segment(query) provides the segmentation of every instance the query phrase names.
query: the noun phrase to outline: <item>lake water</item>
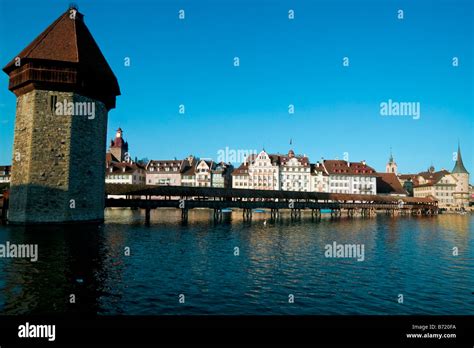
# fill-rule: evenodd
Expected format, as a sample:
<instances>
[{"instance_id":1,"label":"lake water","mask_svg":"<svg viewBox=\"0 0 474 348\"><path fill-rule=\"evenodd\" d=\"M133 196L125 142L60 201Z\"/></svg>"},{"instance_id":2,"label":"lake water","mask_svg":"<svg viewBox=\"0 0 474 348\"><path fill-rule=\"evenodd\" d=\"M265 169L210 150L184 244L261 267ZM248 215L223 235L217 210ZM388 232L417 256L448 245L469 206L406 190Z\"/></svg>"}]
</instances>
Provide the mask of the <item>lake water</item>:
<instances>
[{"instance_id":1,"label":"lake water","mask_svg":"<svg viewBox=\"0 0 474 348\"><path fill-rule=\"evenodd\" d=\"M105 225L15 227L0 225L0 243L39 244L39 258L37 262L15 258L0 258L0 314L63 313L136 314L144 315L181 314L441 314L474 314L474 218L469 215L442 215L434 217L392 217L381 215L376 217L312 221L310 215L303 215L300 221L292 221L286 214L278 222L271 222L267 213L254 214L252 222L243 221L240 213L225 214L223 222L214 223L211 212L206 210L190 210L188 223L182 224L179 210L153 210L150 227L144 224L144 211L107 210ZM330 258L325 256L325 245L340 244L358 244L364 246L364 261L353 258ZM453 248L458 248L458 256L453 256ZM399 303L399 295L403 295L403 303ZM76 303L70 303L72 293ZM129 247L130 257L124 254Z\"/></svg>"}]
</instances>

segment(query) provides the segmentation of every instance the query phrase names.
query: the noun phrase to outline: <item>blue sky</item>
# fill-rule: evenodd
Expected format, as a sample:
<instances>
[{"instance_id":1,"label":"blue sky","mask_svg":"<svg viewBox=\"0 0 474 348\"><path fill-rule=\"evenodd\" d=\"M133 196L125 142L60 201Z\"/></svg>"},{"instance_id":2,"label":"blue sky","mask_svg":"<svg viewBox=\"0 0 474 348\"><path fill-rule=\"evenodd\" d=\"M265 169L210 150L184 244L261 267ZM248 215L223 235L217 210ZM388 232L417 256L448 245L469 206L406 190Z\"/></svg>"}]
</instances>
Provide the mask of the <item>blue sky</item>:
<instances>
[{"instance_id":1,"label":"blue sky","mask_svg":"<svg viewBox=\"0 0 474 348\"><path fill-rule=\"evenodd\" d=\"M117 128L122 127L132 155L156 159L181 158L189 154L216 159L219 149L265 149L271 152L288 152L290 138L295 152L310 156L310 160L341 158L348 151L350 161L367 160L368 164L383 172L391 147L400 171L405 173L423 171L430 165L451 170L454 164L452 156L460 139L465 166L474 173L473 135L474 101L473 46L474 27L473 0L398 1L328 1L225 0L100 1L76 0L87 24L116 75L122 92L109 116L108 139L112 138ZM28 0L20 2L0 0L0 62L2 67L68 8L69 1L46 1ZM15 108L15 97L7 88L7 75L0 72L0 164L11 163ZM420 102L421 117L380 116L380 103L390 100L404 102ZM349 57L350 67L342 67L342 57ZM288 9L295 10L295 20L288 20ZM185 20L178 20L179 9L185 9ZM131 67L124 67L124 57L131 57ZM459 57L459 67L452 67L452 57ZM186 114L178 113L179 104L185 104ZM295 105L295 114L288 114L288 104ZM404 20L397 19L398 9L404 10ZM232 59L240 57L240 67L234 67Z\"/></svg>"}]
</instances>

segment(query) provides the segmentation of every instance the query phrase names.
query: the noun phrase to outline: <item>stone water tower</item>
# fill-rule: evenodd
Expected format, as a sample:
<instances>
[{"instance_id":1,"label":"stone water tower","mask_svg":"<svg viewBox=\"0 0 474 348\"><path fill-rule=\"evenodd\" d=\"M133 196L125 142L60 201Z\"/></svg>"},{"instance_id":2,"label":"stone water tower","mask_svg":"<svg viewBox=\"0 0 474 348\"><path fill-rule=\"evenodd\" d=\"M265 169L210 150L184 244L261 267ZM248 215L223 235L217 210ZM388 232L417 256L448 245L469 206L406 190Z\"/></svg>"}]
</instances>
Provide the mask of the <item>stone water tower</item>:
<instances>
[{"instance_id":1,"label":"stone water tower","mask_svg":"<svg viewBox=\"0 0 474 348\"><path fill-rule=\"evenodd\" d=\"M104 219L104 188L106 136L108 111L115 107L116 96L120 95L120 89L116 78L84 22L84 17L75 7L71 7L56 20L9 63L3 69L9 76L9 88L17 97L10 203L8 219L10 223L57 223L99 221Z\"/></svg>"}]
</instances>

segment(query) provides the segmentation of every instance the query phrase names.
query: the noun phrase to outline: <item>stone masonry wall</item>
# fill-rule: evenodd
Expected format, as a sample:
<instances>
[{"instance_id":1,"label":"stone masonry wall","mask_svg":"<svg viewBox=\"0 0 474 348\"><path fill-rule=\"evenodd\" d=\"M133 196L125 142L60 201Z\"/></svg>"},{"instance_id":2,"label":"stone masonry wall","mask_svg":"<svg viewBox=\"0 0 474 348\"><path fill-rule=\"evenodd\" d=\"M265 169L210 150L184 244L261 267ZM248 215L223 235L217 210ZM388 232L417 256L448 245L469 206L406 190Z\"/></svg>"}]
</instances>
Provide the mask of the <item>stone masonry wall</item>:
<instances>
[{"instance_id":1,"label":"stone masonry wall","mask_svg":"<svg viewBox=\"0 0 474 348\"><path fill-rule=\"evenodd\" d=\"M107 111L102 103L70 92L62 92L35 90L18 97L14 142L9 221L13 223L53 223L102 220L104 208L104 172ZM56 96L58 102L70 101L95 103L95 119L80 115L57 115L51 105L51 96Z\"/></svg>"}]
</instances>

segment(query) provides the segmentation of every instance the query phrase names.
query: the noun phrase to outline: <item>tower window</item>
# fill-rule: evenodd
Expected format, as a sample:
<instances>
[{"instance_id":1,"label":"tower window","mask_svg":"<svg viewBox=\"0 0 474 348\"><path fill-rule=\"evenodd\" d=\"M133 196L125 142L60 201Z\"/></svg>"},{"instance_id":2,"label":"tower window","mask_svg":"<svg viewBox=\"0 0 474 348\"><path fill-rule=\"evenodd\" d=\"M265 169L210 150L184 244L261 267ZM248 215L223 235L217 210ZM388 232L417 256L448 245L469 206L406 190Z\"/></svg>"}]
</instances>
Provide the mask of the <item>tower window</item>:
<instances>
[{"instance_id":1,"label":"tower window","mask_svg":"<svg viewBox=\"0 0 474 348\"><path fill-rule=\"evenodd\" d=\"M57 95L51 95L50 98L50 108L52 113L54 114L56 109L57 99Z\"/></svg>"}]
</instances>

